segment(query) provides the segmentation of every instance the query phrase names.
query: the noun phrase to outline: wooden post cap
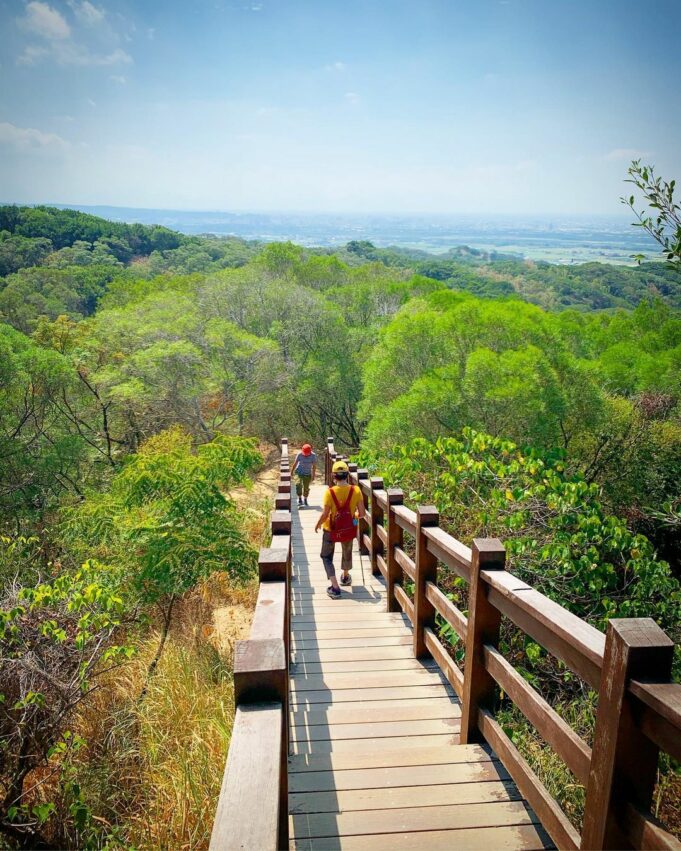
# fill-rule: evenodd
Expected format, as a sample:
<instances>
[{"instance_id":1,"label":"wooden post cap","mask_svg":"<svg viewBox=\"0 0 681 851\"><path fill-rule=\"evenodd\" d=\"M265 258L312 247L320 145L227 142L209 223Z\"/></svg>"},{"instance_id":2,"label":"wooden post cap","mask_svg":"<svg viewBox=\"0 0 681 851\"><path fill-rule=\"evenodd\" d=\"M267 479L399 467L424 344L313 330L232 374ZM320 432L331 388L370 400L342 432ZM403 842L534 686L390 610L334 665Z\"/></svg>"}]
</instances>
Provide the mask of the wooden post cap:
<instances>
[{"instance_id":1,"label":"wooden post cap","mask_svg":"<svg viewBox=\"0 0 681 851\"><path fill-rule=\"evenodd\" d=\"M388 503L391 505L402 504L404 499L404 494L401 488L387 488Z\"/></svg>"},{"instance_id":2,"label":"wooden post cap","mask_svg":"<svg viewBox=\"0 0 681 851\"><path fill-rule=\"evenodd\" d=\"M370 479L370 483L372 491L375 490L382 490L384 486L384 481L382 477L378 476L372 476Z\"/></svg>"},{"instance_id":3,"label":"wooden post cap","mask_svg":"<svg viewBox=\"0 0 681 851\"><path fill-rule=\"evenodd\" d=\"M369 474L367 469L363 468L358 468L357 473L359 481L360 480L365 480L369 479Z\"/></svg>"},{"instance_id":4,"label":"wooden post cap","mask_svg":"<svg viewBox=\"0 0 681 851\"><path fill-rule=\"evenodd\" d=\"M284 641L280 639L259 639L236 641L234 656L234 687L235 705L271 700L286 701L288 674Z\"/></svg>"},{"instance_id":5,"label":"wooden post cap","mask_svg":"<svg viewBox=\"0 0 681 851\"><path fill-rule=\"evenodd\" d=\"M287 577L288 551L288 547L277 546L275 540L275 545L268 548L262 548L259 554L258 565L260 582L285 581Z\"/></svg>"},{"instance_id":6,"label":"wooden post cap","mask_svg":"<svg viewBox=\"0 0 681 851\"><path fill-rule=\"evenodd\" d=\"M417 517L417 525L422 527L427 526L435 526L439 524L439 512L435 505L423 505L417 507L416 511Z\"/></svg>"},{"instance_id":7,"label":"wooden post cap","mask_svg":"<svg viewBox=\"0 0 681 851\"><path fill-rule=\"evenodd\" d=\"M473 541L473 550L477 552L480 566L486 570L499 569L505 569L506 550L503 544L498 538L475 538Z\"/></svg>"},{"instance_id":8,"label":"wooden post cap","mask_svg":"<svg viewBox=\"0 0 681 851\"><path fill-rule=\"evenodd\" d=\"M282 534L291 535L291 512L284 510L276 510L271 513L271 530L273 535Z\"/></svg>"}]
</instances>

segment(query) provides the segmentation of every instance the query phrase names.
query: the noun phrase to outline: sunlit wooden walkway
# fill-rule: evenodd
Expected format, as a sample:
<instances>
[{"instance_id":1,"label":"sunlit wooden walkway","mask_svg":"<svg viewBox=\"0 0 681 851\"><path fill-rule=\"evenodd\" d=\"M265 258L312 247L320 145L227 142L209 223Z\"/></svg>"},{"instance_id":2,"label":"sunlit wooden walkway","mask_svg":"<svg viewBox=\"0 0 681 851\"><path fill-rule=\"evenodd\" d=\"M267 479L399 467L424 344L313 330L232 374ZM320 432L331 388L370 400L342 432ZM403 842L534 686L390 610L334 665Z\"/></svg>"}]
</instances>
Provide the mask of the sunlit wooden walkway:
<instances>
[{"instance_id":1,"label":"sunlit wooden walkway","mask_svg":"<svg viewBox=\"0 0 681 851\"><path fill-rule=\"evenodd\" d=\"M290 847L298 849L534 849L551 847L546 835L502 765L487 746L458 744L460 709L457 697L434 662L413 659L411 623L403 613L386 613L383 579L372 576L368 558L364 558L364 584L358 549L354 557L352 589L343 589L342 600L330 600L325 592L328 584L319 554L322 536L313 530L321 509L323 485L312 487L309 507L298 509L292 498L292 537L293 555L289 791Z\"/></svg>"}]
</instances>

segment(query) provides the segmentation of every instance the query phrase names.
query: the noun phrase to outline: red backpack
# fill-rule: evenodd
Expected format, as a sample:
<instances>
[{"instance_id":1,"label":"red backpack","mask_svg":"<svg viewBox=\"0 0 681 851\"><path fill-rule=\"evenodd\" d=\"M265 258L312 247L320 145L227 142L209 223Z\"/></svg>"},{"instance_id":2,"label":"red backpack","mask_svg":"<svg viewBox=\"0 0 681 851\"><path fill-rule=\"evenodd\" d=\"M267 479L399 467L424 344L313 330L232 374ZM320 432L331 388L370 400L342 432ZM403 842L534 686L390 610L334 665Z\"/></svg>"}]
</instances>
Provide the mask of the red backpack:
<instances>
[{"instance_id":1,"label":"red backpack","mask_svg":"<svg viewBox=\"0 0 681 851\"><path fill-rule=\"evenodd\" d=\"M347 542L353 539L356 534L356 528L353 515L350 510L350 505L355 492L355 487L351 486L348 496L344 504L341 506L332 487L330 493L336 508L336 512L331 521L331 540L335 543Z\"/></svg>"}]
</instances>

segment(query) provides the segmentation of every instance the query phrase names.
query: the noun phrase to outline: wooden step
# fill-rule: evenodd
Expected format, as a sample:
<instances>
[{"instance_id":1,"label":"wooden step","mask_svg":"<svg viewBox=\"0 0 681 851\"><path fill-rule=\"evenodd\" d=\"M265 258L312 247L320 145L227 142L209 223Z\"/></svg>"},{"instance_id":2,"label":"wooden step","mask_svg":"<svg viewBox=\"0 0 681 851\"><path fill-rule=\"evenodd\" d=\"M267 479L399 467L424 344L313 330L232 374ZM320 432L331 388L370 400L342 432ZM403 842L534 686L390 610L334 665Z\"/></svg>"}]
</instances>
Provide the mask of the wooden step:
<instances>
[{"instance_id":1,"label":"wooden step","mask_svg":"<svg viewBox=\"0 0 681 851\"><path fill-rule=\"evenodd\" d=\"M449 735L458 734L460 727L460 718L442 718L436 719L387 721L383 720L366 721L362 723L332 723L309 726L304 724L290 727L291 740L296 742L337 741L349 739L372 739L371 747L379 739L401 737L413 737L425 735L445 734Z\"/></svg>"},{"instance_id":2,"label":"wooden step","mask_svg":"<svg viewBox=\"0 0 681 851\"><path fill-rule=\"evenodd\" d=\"M442 784L470 784L510 780L509 775L499 761L488 758L471 762L385 767L328 771L304 771L290 774L289 792L294 793L352 790L385 789L410 785L430 788Z\"/></svg>"},{"instance_id":3,"label":"wooden step","mask_svg":"<svg viewBox=\"0 0 681 851\"><path fill-rule=\"evenodd\" d=\"M376 809L399 809L411 807L427 807L463 804L488 803L498 801L516 801L521 799L520 793L512 782L494 781L487 782L475 781L464 783L429 785L408 785L392 788L380 788L343 791L336 790L323 792L297 793L289 795L289 814L309 813L336 813ZM404 774L402 780L410 782Z\"/></svg>"},{"instance_id":4,"label":"wooden step","mask_svg":"<svg viewBox=\"0 0 681 851\"><path fill-rule=\"evenodd\" d=\"M297 851L360 851L452 851L456 849L461 851L536 851L552 846L539 824L532 823L523 825L426 831L405 833L377 834L334 837L327 840L318 838L308 839L292 838L288 848Z\"/></svg>"},{"instance_id":5,"label":"wooden step","mask_svg":"<svg viewBox=\"0 0 681 851\"><path fill-rule=\"evenodd\" d=\"M290 819L296 838L319 838L337 836L372 834L386 834L434 830L509 826L537 823L536 817L522 801L502 801L502 802L406 808L399 811L381 809L351 812L292 815Z\"/></svg>"}]
</instances>

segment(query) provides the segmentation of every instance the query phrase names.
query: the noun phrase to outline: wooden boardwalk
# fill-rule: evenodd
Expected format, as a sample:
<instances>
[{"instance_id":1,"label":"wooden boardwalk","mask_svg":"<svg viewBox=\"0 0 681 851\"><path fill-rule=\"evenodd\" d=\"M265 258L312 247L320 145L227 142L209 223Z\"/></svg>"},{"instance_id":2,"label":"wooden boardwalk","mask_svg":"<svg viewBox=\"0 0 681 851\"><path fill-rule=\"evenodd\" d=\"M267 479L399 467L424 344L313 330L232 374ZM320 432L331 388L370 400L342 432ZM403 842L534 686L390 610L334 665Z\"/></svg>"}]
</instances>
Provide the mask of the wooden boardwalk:
<instances>
[{"instance_id":1,"label":"wooden boardwalk","mask_svg":"<svg viewBox=\"0 0 681 851\"><path fill-rule=\"evenodd\" d=\"M320 849L535 849L551 847L550 841L500 762L487 746L458 744L460 710L457 696L432 660L420 661L413 659L411 627L406 615L385 612L385 586L381 578L372 576L368 558L364 558L364 585L358 550L354 556L352 589L343 589L342 600L330 600L325 592L328 584L319 554L322 536L313 530L321 509L323 485L314 485L307 508L292 507L293 570L290 693L289 821L291 849ZM337 550L336 563L339 577L340 554Z\"/></svg>"}]
</instances>

